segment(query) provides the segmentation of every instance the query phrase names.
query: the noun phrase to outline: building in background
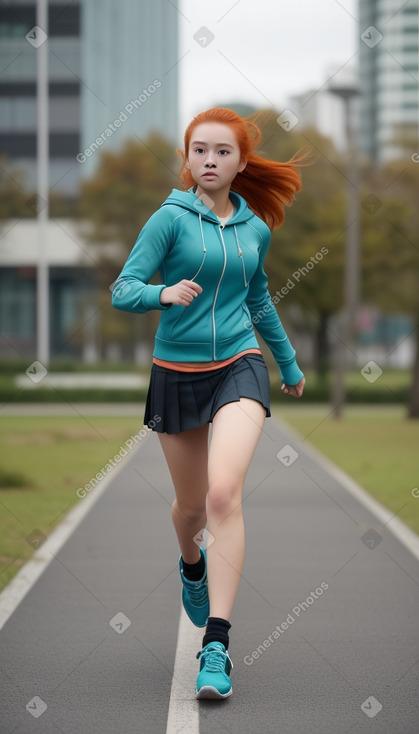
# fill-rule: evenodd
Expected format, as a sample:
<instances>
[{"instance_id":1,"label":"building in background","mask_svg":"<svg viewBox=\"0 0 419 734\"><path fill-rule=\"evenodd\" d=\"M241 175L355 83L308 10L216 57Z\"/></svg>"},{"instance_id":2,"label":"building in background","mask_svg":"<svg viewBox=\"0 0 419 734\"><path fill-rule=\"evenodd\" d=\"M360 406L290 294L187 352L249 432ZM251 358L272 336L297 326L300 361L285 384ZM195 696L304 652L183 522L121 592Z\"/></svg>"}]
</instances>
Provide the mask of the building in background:
<instances>
[{"instance_id":1,"label":"building in background","mask_svg":"<svg viewBox=\"0 0 419 734\"><path fill-rule=\"evenodd\" d=\"M418 137L419 111L418 97L419 61L418 25L419 11L417 0L402 3L397 0L359 0L360 37L359 42L360 116L360 149L377 164L384 163L398 156L403 152L401 146L397 144L397 139L401 137L416 150Z\"/></svg>"},{"instance_id":2,"label":"building in background","mask_svg":"<svg viewBox=\"0 0 419 734\"><path fill-rule=\"evenodd\" d=\"M36 48L26 39L26 35L36 24L36 0L15 0L0 6L0 56L2 71L0 87L0 155L6 154L9 160L8 168L20 167L26 174L26 187L32 189L36 188L36 129L37 125L36 80ZM55 0L49 6L49 81L50 161L49 172L51 189L72 197L76 192L80 175L74 160L80 144L80 123L81 117L80 100L81 78L80 60L81 46L80 23L80 2L67 3L62 0Z\"/></svg>"},{"instance_id":3,"label":"building in background","mask_svg":"<svg viewBox=\"0 0 419 734\"><path fill-rule=\"evenodd\" d=\"M87 324L97 290L97 268L92 267L98 254L78 244L82 239L79 225L73 220L50 220L48 224L47 238L50 285L50 338L51 352L60 356L86 356L88 347L85 342L86 329L81 329L78 338L73 339L81 324ZM15 357L35 354L36 344L36 270L38 258L36 218L9 220L3 229L0 250L0 356Z\"/></svg>"},{"instance_id":4,"label":"building in background","mask_svg":"<svg viewBox=\"0 0 419 734\"><path fill-rule=\"evenodd\" d=\"M83 0L81 12L82 22L82 69L81 106L82 114L80 159L83 177L92 173L96 165L98 149L120 148L124 138L136 135L141 141L154 129L178 145L178 20L177 1L157 0L150 2L134 2L127 0ZM83 162L83 157L90 152L94 152Z\"/></svg>"},{"instance_id":5,"label":"building in background","mask_svg":"<svg viewBox=\"0 0 419 734\"><path fill-rule=\"evenodd\" d=\"M80 179L91 175L99 158L98 150L119 148L125 138L136 134L142 140L154 129L176 141L178 125L178 83L177 76L178 44L176 1L155 0L151 3L136 3L129 0L74 0L53 0L49 5L49 82L50 160L49 175L51 191L73 198L77 197ZM33 190L36 186L36 48L25 36L36 24L36 0L11 0L0 5L0 155L8 155L8 169L18 167L27 173L26 185Z\"/></svg>"},{"instance_id":6,"label":"building in background","mask_svg":"<svg viewBox=\"0 0 419 734\"><path fill-rule=\"evenodd\" d=\"M51 193L59 193L69 201L77 199L81 179L90 177L99 161L101 151L121 148L125 139L135 135L141 142L154 130L178 144L178 23L177 0L154 0L148 3L125 0L54 0L49 2L48 62L49 66L49 185ZM0 156L8 156L3 166L11 176L17 168L26 173L25 188L35 191L37 183L37 99L37 49L28 34L36 25L36 0L10 0L0 5ZM88 351L95 319L89 317L97 286L95 269L92 265L91 247L70 220L49 220L47 250L50 280L50 352L93 359ZM36 219L21 219L2 223L0 235L0 335L1 356L34 355L36 348L36 288L37 242ZM75 339L78 324L90 324Z\"/></svg>"}]
</instances>

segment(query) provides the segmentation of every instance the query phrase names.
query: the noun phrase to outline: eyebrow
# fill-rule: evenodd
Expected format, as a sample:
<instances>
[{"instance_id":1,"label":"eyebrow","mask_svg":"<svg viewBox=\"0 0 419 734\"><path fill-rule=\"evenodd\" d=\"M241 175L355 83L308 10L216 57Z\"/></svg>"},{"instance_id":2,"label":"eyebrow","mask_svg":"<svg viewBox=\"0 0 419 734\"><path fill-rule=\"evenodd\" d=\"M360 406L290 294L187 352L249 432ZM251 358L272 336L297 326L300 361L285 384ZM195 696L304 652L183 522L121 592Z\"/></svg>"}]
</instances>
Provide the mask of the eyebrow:
<instances>
[{"instance_id":1,"label":"eyebrow","mask_svg":"<svg viewBox=\"0 0 419 734\"><path fill-rule=\"evenodd\" d=\"M228 147L232 148L233 146L231 144L225 143L218 143L215 145L219 146ZM203 141L194 141L190 144L195 145L199 144L202 145L207 145L207 143Z\"/></svg>"}]
</instances>

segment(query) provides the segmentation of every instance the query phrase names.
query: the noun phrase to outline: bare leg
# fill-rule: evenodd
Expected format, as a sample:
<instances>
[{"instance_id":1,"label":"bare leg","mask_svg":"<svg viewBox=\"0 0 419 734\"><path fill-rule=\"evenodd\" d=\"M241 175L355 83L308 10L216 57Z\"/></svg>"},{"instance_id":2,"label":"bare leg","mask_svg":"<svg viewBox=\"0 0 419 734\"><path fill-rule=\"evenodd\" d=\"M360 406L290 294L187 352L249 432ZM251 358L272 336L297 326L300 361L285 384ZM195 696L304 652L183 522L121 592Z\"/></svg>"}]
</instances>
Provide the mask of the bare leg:
<instances>
[{"instance_id":1,"label":"bare leg","mask_svg":"<svg viewBox=\"0 0 419 734\"><path fill-rule=\"evenodd\" d=\"M208 474L209 488L207 498L208 531L214 536L215 540L207 549L207 567L210 603L210 615L229 620L239 586L244 559L245 542L242 509L242 490L247 472L264 424L266 411L260 402L247 398L241 398L240 401L226 404L214 415L212 435L208 461Z\"/></svg>"},{"instance_id":2,"label":"bare leg","mask_svg":"<svg viewBox=\"0 0 419 734\"><path fill-rule=\"evenodd\" d=\"M195 543L193 539L196 534L206 526L206 496L208 488L208 424L202 427L177 434L158 433L158 434L174 485L176 497L172 505L172 519L177 534L182 556L185 562L192 564L198 562L200 557L199 545Z\"/></svg>"}]
</instances>

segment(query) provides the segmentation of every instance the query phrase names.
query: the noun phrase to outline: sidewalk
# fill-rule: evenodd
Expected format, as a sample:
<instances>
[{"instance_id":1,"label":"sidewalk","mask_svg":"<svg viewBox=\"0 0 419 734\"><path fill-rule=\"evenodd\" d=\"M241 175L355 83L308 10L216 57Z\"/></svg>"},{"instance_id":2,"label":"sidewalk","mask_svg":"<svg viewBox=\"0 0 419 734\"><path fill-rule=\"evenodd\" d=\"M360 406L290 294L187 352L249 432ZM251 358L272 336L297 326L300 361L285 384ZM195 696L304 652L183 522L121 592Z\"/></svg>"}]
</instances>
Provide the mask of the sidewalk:
<instances>
[{"instance_id":1,"label":"sidewalk","mask_svg":"<svg viewBox=\"0 0 419 734\"><path fill-rule=\"evenodd\" d=\"M149 434L117 472L62 547L50 557L50 563L9 618L0 633L1 731L6 733L137 734L194 734L255 734L304 734L315 731L325 734L418 734L418 704L419 642L418 624L419 568L416 558L375 515L309 452L284 425L268 419L245 485L243 508L246 531L246 555L243 576L231 621L230 652L233 662L233 696L225 702L196 702L190 682L198 671L197 653L202 631L189 627L188 640L177 647L180 609L179 551L169 512L174 493L157 436ZM183 661L172 676L179 647L184 650Z\"/></svg>"}]
</instances>

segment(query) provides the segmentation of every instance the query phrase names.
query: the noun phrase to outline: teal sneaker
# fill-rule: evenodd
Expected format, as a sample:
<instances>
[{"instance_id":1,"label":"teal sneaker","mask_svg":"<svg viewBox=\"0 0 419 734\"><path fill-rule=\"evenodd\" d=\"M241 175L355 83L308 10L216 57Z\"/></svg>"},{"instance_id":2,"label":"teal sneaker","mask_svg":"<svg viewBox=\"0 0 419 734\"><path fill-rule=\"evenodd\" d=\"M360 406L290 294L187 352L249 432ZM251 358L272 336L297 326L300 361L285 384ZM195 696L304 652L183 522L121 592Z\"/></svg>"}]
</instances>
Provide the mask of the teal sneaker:
<instances>
[{"instance_id":1,"label":"teal sneaker","mask_svg":"<svg viewBox=\"0 0 419 734\"><path fill-rule=\"evenodd\" d=\"M207 625L209 613L209 600L206 561L206 552L200 547L201 554L203 555L205 563L205 571L201 580L197 582L191 581L185 578L183 571L182 556L179 557L179 569L182 582L182 600L184 608L188 616L195 626L200 627L204 627Z\"/></svg>"},{"instance_id":2,"label":"teal sneaker","mask_svg":"<svg viewBox=\"0 0 419 734\"><path fill-rule=\"evenodd\" d=\"M197 678L196 689L196 699L223 699L229 697L233 691L229 675L233 666L233 664L225 647L221 642L210 642L195 656L200 659L200 671Z\"/></svg>"}]
</instances>

